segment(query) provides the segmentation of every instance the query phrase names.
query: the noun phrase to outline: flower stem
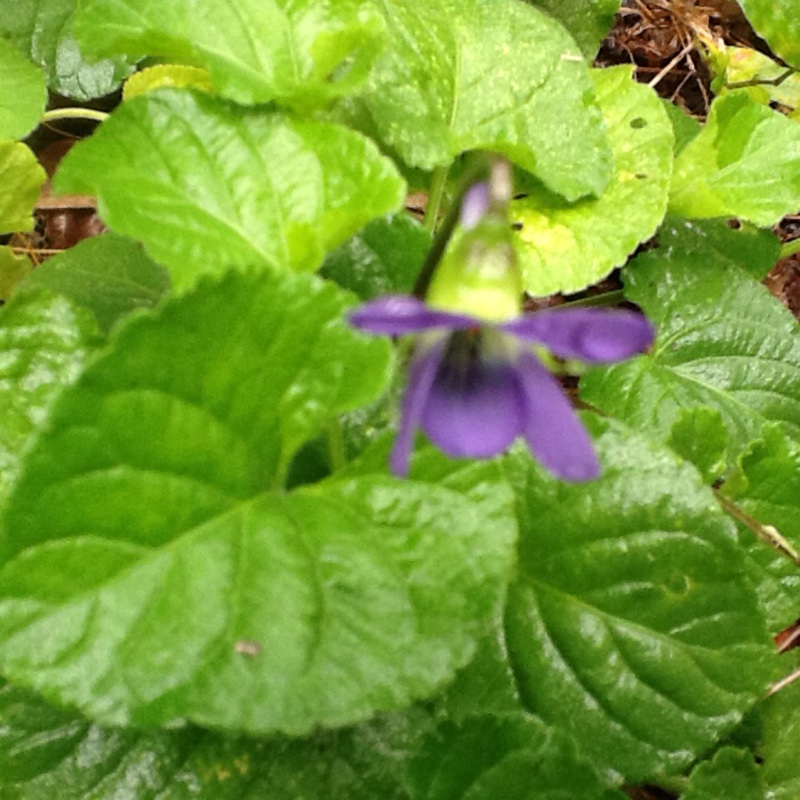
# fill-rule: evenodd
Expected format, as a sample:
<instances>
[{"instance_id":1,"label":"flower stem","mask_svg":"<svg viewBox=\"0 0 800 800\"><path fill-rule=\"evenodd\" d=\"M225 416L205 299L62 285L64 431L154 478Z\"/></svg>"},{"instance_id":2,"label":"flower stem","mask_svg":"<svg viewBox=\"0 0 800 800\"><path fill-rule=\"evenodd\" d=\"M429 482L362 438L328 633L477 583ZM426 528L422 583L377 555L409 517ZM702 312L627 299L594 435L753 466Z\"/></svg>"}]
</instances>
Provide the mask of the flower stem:
<instances>
[{"instance_id":1,"label":"flower stem","mask_svg":"<svg viewBox=\"0 0 800 800\"><path fill-rule=\"evenodd\" d=\"M344 439L341 423L338 417L334 417L330 421L327 427L326 435L330 462L331 472L334 473L339 471L345 467L347 462Z\"/></svg>"},{"instance_id":2,"label":"flower stem","mask_svg":"<svg viewBox=\"0 0 800 800\"><path fill-rule=\"evenodd\" d=\"M433 173L432 181L424 218L424 227L431 232L435 231L438 218L444 194L449 168L449 167L436 167Z\"/></svg>"},{"instance_id":3,"label":"flower stem","mask_svg":"<svg viewBox=\"0 0 800 800\"><path fill-rule=\"evenodd\" d=\"M761 523L751 516L718 490L713 489L715 496L725 510L738 521L752 531L759 540L768 544L790 560L797 566L800 566L800 553L774 526Z\"/></svg>"},{"instance_id":4,"label":"flower stem","mask_svg":"<svg viewBox=\"0 0 800 800\"><path fill-rule=\"evenodd\" d=\"M75 107L62 108L54 109L44 112L40 119L42 123L65 119L82 119L100 122L105 121L109 115L107 112L91 109Z\"/></svg>"}]
</instances>

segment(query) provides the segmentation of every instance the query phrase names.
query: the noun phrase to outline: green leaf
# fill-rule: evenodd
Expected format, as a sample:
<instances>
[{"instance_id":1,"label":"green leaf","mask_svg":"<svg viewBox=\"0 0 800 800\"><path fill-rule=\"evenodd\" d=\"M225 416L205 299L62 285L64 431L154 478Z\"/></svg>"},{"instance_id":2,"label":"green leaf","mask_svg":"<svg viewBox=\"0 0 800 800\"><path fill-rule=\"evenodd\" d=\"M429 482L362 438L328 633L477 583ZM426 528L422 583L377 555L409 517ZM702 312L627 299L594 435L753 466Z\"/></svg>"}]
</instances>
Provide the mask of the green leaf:
<instances>
[{"instance_id":1,"label":"green leaf","mask_svg":"<svg viewBox=\"0 0 800 800\"><path fill-rule=\"evenodd\" d=\"M713 760L701 763L692 773L687 791L681 795L681 800L747 800L765 800L765 788L751 753L730 747L725 747L715 754Z\"/></svg>"},{"instance_id":2,"label":"green leaf","mask_svg":"<svg viewBox=\"0 0 800 800\"><path fill-rule=\"evenodd\" d=\"M607 788L589 763L579 756L574 743L561 731L550 729L535 717L520 713L500 716L483 715L471 717L460 724L445 722L421 745L419 758L412 763L409 771L413 797L428 800L558 800L567 797L573 800L622 800L624 796Z\"/></svg>"},{"instance_id":3,"label":"green leaf","mask_svg":"<svg viewBox=\"0 0 800 800\"><path fill-rule=\"evenodd\" d=\"M190 797L196 800L318 800L346 797L350 800L410 800L404 788L404 768L432 723L424 712L414 709L404 714L388 715L349 730L319 733L307 739L253 739L224 736L188 726L180 730L143 732L129 729L103 728L69 712L56 710L31 693L0 683L0 796L5 800L154 800Z\"/></svg>"},{"instance_id":4,"label":"green leaf","mask_svg":"<svg viewBox=\"0 0 800 800\"><path fill-rule=\"evenodd\" d=\"M4 500L19 471L21 458L31 444L34 436L46 420L56 398L64 388L75 381L83 365L93 334L91 320L64 299L40 293L14 298L0 309L0 506Z\"/></svg>"},{"instance_id":5,"label":"green leaf","mask_svg":"<svg viewBox=\"0 0 800 800\"><path fill-rule=\"evenodd\" d=\"M722 487L722 491L755 520L764 525L770 525L800 551L800 444L786 436L778 426L768 425L763 430L762 437L745 452L739 461L737 474ZM790 623L798 616L797 596L800 589L800 570L786 555L757 540L753 534L743 531L743 541L753 562L752 574L757 578L759 591L771 627L776 632Z\"/></svg>"},{"instance_id":6,"label":"green leaf","mask_svg":"<svg viewBox=\"0 0 800 800\"><path fill-rule=\"evenodd\" d=\"M672 163L672 129L658 98L651 89L632 81L629 66L592 71L597 98L605 118L614 159L614 175L604 193L596 199L585 199L571 204L543 189L533 191L525 198L511 204L511 215L517 229L516 247L527 291L533 295L545 296L559 291L574 292L598 281L624 262L639 243L651 237L665 215Z\"/></svg>"},{"instance_id":7,"label":"green leaf","mask_svg":"<svg viewBox=\"0 0 800 800\"><path fill-rule=\"evenodd\" d=\"M667 246L640 255L626 272L626 297L641 306L657 327L657 339L650 353L619 365L593 370L582 378L582 397L600 409L665 440L683 409L706 407L717 410L726 424L731 442L729 457L734 458L759 437L765 421L778 422L791 436L800 436L800 336L795 319L767 290L727 259L692 225L674 221Z\"/></svg>"},{"instance_id":8,"label":"green leaf","mask_svg":"<svg viewBox=\"0 0 800 800\"><path fill-rule=\"evenodd\" d=\"M672 125L675 138L674 145L674 153L676 156L692 141L697 137L702 129L702 126L699 121L688 114L682 109L666 99L661 99L662 106L666 111Z\"/></svg>"},{"instance_id":9,"label":"green leaf","mask_svg":"<svg viewBox=\"0 0 800 800\"><path fill-rule=\"evenodd\" d=\"M667 443L673 451L695 466L709 485L713 483L721 476L730 460L727 456L729 441L728 432L721 416L717 410L705 407L699 407L690 409L682 409L671 429Z\"/></svg>"},{"instance_id":10,"label":"green leaf","mask_svg":"<svg viewBox=\"0 0 800 800\"><path fill-rule=\"evenodd\" d=\"M17 255L10 247L0 246L0 300L6 301L10 298L16 287L33 268L32 264L29 258L23 255Z\"/></svg>"},{"instance_id":11,"label":"green leaf","mask_svg":"<svg viewBox=\"0 0 800 800\"><path fill-rule=\"evenodd\" d=\"M22 143L9 141L0 141L0 234L21 231L27 231L33 228L32 211L37 200L40 189L46 178L45 172L29 148Z\"/></svg>"},{"instance_id":12,"label":"green leaf","mask_svg":"<svg viewBox=\"0 0 800 800\"><path fill-rule=\"evenodd\" d=\"M296 105L318 105L354 90L366 77L382 41L383 24L379 14L364 0L342 0L320 3L315 0L233 0L196 2L173 0L166 5L158 0L87 0L81 4L74 30L85 51L96 57L123 54L134 57L160 56L177 61L191 61L207 68L219 93L246 105L275 101Z\"/></svg>"},{"instance_id":13,"label":"green leaf","mask_svg":"<svg viewBox=\"0 0 800 800\"><path fill-rule=\"evenodd\" d=\"M37 124L46 104L47 96L45 78L41 70L21 55L11 42L0 38L0 139L20 139L27 135Z\"/></svg>"},{"instance_id":14,"label":"green leaf","mask_svg":"<svg viewBox=\"0 0 800 800\"><path fill-rule=\"evenodd\" d=\"M587 59L593 59L597 53L601 43L613 26L616 14L620 6L620 0L526 0L559 20L575 39Z\"/></svg>"},{"instance_id":15,"label":"green leaf","mask_svg":"<svg viewBox=\"0 0 800 800\"><path fill-rule=\"evenodd\" d=\"M107 334L115 323L136 309L153 307L169 288L169 278L164 268L150 260L139 244L111 233L88 239L46 261L27 277L19 290L42 287L54 293L66 296L76 304L84 306L93 312L102 331Z\"/></svg>"},{"instance_id":16,"label":"green leaf","mask_svg":"<svg viewBox=\"0 0 800 800\"><path fill-rule=\"evenodd\" d=\"M518 579L511 589L506 622L508 645L524 704L547 723L570 732L587 758L623 774L630 783L653 781L659 774L680 772L732 729L761 695L770 676L769 662L774 652L759 615L754 591L742 578L744 558L736 546L733 527L695 470L621 425L594 420L592 430L603 432L596 444L605 470L598 481L584 485L559 483L520 452L510 464L517 492L521 530Z\"/></svg>"},{"instance_id":17,"label":"green leaf","mask_svg":"<svg viewBox=\"0 0 800 800\"><path fill-rule=\"evenodd\" d=\"M705 126L699 135L681 151L675 162L670 199L670 212L687 217L740 217L761 226L772 226L786 214L794 212L800 205L800 126L780 113L753 101L744 94L729 94L714 100Z\"/></svg>"},{"instance_id":18,"label":"green leaf","mask_svg":"<svg viewBox=\"0 0 800 800\"><path fill-rule=\"evenodd\" d=\"M88 63L73 36L73 16L77 0L17 0L7 4L0 19L0 33L10 39L24 55L43 69L48 77L50 88L63 95L79 100L87 100L108 94L118 88L124 78L132 72L133 66L131 62L119 57ZM106 26L101 26L104 36L95 36L102 39L106 34Z\"/></svg>"},{"instance_id":19,"label":"green leaf","mask_svg":"<svg viewBox=\"0 0 800 800\"><path fill-rule=\"evenodd\" d=\"M179 64L158 64L137 72L126 81L123 87L123 100L127 101L135 97L160 88L191 88L211 93L216 92L208 70Z\"/></svg>"},{"instance_id":20,"label":"green leaf","mask_svg":"<svg viewBox=\"0 0 800 800\"><path fill-rule=\"evenodd\" d=\"M183 290L192 285L200 274L223 274L230 266L262 266L280 269L314 270L321 265L325 252L341 244L373 218L401 208L406 187L393 165L364 136L341 127L258 110L234 110L230 104L205 94L166 89L126 102L87 140L76 145L64 159L54 181L58 191L97 195L100 216L116 231L142 241L153 258L170 268L174 288Z\"/></svg>"},{"instance_id":21,"label":"green leaf","mask_svg":"<svg viewBox=\"0 0 800 800\"><path fill-rule=\"evenodd\" d=\"M774 53L793 66L800 66L800 3L796 0L739 0L739 4L756 32L767 42Z\"/></svg>"},{"instance_id":22,"label":"green leaf","mask_svg":"<svg viewBox=\"0 0 800 800\"><path fill-rule=\"evenodd\" d=\"M409 215L402 213L395 216L377 219L371 222L359 233L328 255L320 274L335 281L341 286L352 291L365 300L387 293L410 293L431 244L431 234Z\"/></svg>"},{"instance_id":23,"label":"green leaf","mask_svg":"<svg viewBox=\"0 0 800 800\"><path fill-rule=\"evenodd\" d=\"M183 719L230 730L303 734L317 726L342 726L430 695L471 658L487 620L498 611L511 566L516 532L509 495L492 463L457 471L450 481L398 481L383 474L343 477L285 492L282 485L291 456L333 416L375 398L387 383L389 344L353 332L342 317L347 302L340 290L311 276L233 275L221 283L204 282L194 293L167 302L153 315L136 317L118 331L107 354L93 363L59 402L48 434L40 438L9 504L0 585L0 670L12 680L111 724L162 725Z\"/></svg>"},{"instance_id":24,"label":"green leaf","mask_svg":"<svg viewBox=\"0 0 800 800\"><path fill-rule=\"evenodd\" d=\"M762 778L767 787L769 800L796 800L800 792L800 761L797 756L800 745L800 685L796 682L765 700L763 704L763 716L764 740L760 755L763 759Z\"/></svg>"},{"instance_id":25,"label":"green leaf","mask_svg":"<svg viewBox=\"0 0 800 800\"><path fill-rule=\"evenodd\" d=\"M586 67L574 43L561 26L539 10L515 0L499 0L488 4L480 0L374 0L385 14L389 40L352 112L355 119L392 149L409 165L426 169L448 166L462 151L482 149L501 153L534 174L548 189L571 200L587 194L601 194L611 175L611 157Z\"/></svg>"}]
</instances>

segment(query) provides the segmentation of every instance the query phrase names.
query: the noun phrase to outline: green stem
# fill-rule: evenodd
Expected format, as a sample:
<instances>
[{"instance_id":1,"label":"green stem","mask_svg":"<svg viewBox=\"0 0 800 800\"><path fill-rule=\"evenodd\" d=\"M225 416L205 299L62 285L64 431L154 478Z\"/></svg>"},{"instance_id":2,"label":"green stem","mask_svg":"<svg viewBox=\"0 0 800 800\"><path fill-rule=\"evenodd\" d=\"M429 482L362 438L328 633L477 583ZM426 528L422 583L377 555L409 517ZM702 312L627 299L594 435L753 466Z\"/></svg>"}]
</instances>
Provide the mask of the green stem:
<instances>
[{"instance_id":1,"label":"green stem","mask_svg":"<svg viewBox=\"0 0 800 800\"><path fill-rule=\"evenodd\" d=\"M602 294L594 295L571 301L567 301L556 308L575 308L614 305L616 305L625 300L624 290L614 290Z\"/></svg>"},{"instance_id":2,"label":"green stem","mask_svg":"<svg viewBox=\"0 0 800 800\"><path fill-rule=\"evenodd\" d=\"M715 496L725 510L754 533L758 539L774 548L784 556L793 562L796 566L800 566L800 554L794 547L774 526L763 524L751 516L718 490L713 489Z\"/></svg>"},{"instance_id":3,"label":"green stem","mask_svg":"<svg viewBox=\"0 0 800 800\"><path fill-rule=\"evenodd\" d=\"M779 253L778 260L786 258L800 252L800 238L786 242L782 245Z\"/></svg>"},{"instance_id":4,"label":"green stem","mask_svg":"<svg viewBox=\"0 0 800 800\"><path fill-rule=\"evenodd\" d=\"M330 462L331 472L334 473L340 471L345 467L347 462L344 439L341 423L338 417L334 417L329 422L326 433Z\"/></svg>"},{"instance_id":5,"label":"green stem","mask_svg":"<svg viewBox=\"0 0 800 800\"><path fill-rule=\"evenodd\" d=\"M725 88L730 89L734 89L761 86L772 86L777 87L798 71L794 68L789 67L786 71L776 78L770 79L763 79L755 78L726 84Z\"/></svg>"},{"instance_id":6,"label":"green stem","mask_svg":"<svg viewBox=\"0 0 800 800\"><path fill-rule=\"evenodd\" d=\"M432 232L435 230L444 194L449 168L450 167L438 167L433 171L432 181L424 218L424 225L426 229Z\"/></svg>"},{"instance_id":7,"label":"green stem","mask_svg":"<svg viewBox=\"0 0 800 800\"><path fill-rule=\"evenodd\" d=\"M43 123L65 119L81 119L102 122L108 118L109 114L98 110L75 107L54 109L44 112L39 121Z\"/></svg>"}]
</instances>

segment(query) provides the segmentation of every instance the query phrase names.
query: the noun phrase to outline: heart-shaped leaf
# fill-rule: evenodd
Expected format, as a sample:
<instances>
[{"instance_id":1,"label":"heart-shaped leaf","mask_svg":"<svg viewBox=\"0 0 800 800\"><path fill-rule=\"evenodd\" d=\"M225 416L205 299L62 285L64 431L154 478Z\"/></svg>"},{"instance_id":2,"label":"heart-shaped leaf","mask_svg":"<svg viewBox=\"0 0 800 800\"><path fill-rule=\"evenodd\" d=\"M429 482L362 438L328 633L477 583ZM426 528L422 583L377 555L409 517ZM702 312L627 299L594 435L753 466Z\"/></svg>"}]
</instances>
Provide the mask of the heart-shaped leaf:
<instances>
[{"instance_id":1,"label":"heart-shaped leaf","mask_svg":"<svg viewBox=\"0 0 800 800\"><path fill-rule=\"evenodd\" d=\"M650 89L632 81L630 67L592 71L597 98L605 119L614 160L614 172L610 183L597 199L585 199L572 203L544 189L531 189L525 198L512 202L510 214L517 230L515 242L526 289L532 295L544 296L557 292L575 292L602 279L615 267L622 265L638 244L652 236L665 215L672 164L672 127L656 94Z\"/></svg>"},{"instance_id":2,"label":"heart-shaped leaf","mask_svg":"<svg viewBox=\"0 0 800 800\"><path fill-rule=\"evenodd\" d=\"M587 194L601 194L611 175L611 160L600 113L595 103L587 69L574 43L561 26L541 11L516 0L498 0L488 4L480 0L374 0L386 19L388 41L355 105L353 120L364 123L369 134L374 133L410 165L427 169L447 166L464 150L484 149L501 153L536 176L550 190L571 200Z\"/></svg>"},{"instance_id":3,"label":"heart-shaped leaf","mask_svg":"<svg viewBox=\"0 0 800 800\"><path fill-rule=\"evenodd\" d=\"M366 0L200 0L172 0L167 5L156 0L84 0L74 26L83 50L97 57L124 54L135 57L160 56L182 62L191 61L207 68L219 93L245 104L275 101L297 105L320 104L353 90L364 80L382 40L382 19Z\"/></svg>"},{"instance_id":4,"label":"heart-shaped leaf","mask_svg":"<svg viewBox=\"0 0 800 800\"><path fill-rule=\"evenodd\" d=\"M315 726L344 725L431 694L471 657L486 619L497 612L512 561L515 530L509 498L492 464L479 465L454 481L398 481L383 475L350 476L285 492L283 487L291 456L337 414L373 399L387 385L388 344L353 332L342 317L347 302L339 290L310 276L232 275L221 283L204 282L195 292L166 303L154 316L137 317L119 331L106 355L94 362L59 402L48 433L41 437L9 502L0 581L0 669L12 679L109 723L163 724L183 718L233 730L305 733Z\"/></svg>"},{"instance_id":5,"label":"heart-shaped leaf","mask_svg":"<svg viewBox=\"0 0 800 800\"><path fill-rule=\"evenodd\" d=\"M321 265L325 253L348 239L373 218L401 208L406 186L390 161L366 138L342 127L259 110L234 110L228 103L205 94L178 90L164 90L127 101L87 140L75 146L63 161L53 184L58 190L97 195L100 214L113 230L142 241L154 259L169 267L175 289L186 289L203 273L223 274L229 266L266 266L278 269L314 270Z\"/></svg>"},{"instance_id":6,"label":"heart-shaped leaf","mask_svg":"<svg viewBox=\"0 0 800 800\"><path fill-rule=\"evenodd\" d=\"M522 453L512 461L521 525L519 577L511 590L506 623L510 655L524 703L547 723L569 731L593 762L613 768L633 783L655 779L658 774L680 772L731 729L760 696L769 679L773 649L760 618L753 589L742 578L744 555L736 546L733 526L693 469L619 425L593 421L592 427L603 432L597 444L604 470L601 479L589 485L564 484L554 479Z\"/></svg>"}]
</instances>

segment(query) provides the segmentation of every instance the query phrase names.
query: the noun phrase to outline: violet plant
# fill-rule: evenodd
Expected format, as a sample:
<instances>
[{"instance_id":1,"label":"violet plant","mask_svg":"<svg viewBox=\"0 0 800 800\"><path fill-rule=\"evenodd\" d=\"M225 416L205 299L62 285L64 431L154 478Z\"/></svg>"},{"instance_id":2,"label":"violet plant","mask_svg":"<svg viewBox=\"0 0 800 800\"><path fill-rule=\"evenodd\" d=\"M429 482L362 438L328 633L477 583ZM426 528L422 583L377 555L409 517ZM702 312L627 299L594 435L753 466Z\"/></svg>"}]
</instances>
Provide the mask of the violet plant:
<instances>
[{"instance_id":1,"label":"violet plant","mask_svg":"<svg viewBox=\"0 0 800 800\"><path fill-rule=\"evenodd\" d=\"M795 317L760 283L782 252L771 226L800 207L800 127L765 94L725 83L725 58L713 51L717 93L702 124L661 99L626 67L590 67L619 2L536 0L33 0L5 3L0 19L0 595L0 799L5 800L252 800L565 798L607 800L650 795L695 800L796 800L800 791L800 687L794 683L800 584L800 343ZM92 199L109 230L32 267L22 236L52 197ZM743 10L785 66L800 61L799 0L740 0ZM77 121L93 126L60 163L49 185L39 159L49 129ZM523 314L522 299L564 295L566 307ZM622 291L584 293L619 267ZM428 198L423 224L405 209L411 191ZM567 376L579 387L567 395L556 378Z\"/></svg>"}]
</instances>

